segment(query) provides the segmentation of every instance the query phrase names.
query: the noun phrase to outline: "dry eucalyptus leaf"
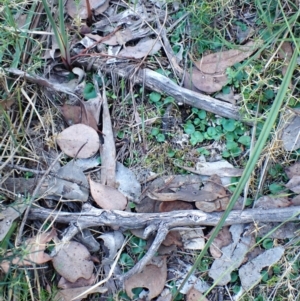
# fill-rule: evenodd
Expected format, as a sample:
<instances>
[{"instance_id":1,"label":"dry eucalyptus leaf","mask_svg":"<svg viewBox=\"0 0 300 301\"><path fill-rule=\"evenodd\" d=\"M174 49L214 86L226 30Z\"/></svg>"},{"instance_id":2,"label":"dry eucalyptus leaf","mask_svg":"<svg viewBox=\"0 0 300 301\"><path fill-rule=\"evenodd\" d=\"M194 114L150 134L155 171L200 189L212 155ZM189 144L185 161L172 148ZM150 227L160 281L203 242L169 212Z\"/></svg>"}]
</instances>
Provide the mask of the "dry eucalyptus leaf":
<instances>
[{"instance_id":1,"label":"dry eucalyptus leaf","mask_svg":"<svg viewBox=\"0 0 300 301\"><path fill-rule=\"evenodd\" d=\"M214 261L211 267L209 272L209 276L214 279L214 281L218 283L218 285L226 285L231 279L230 275L232 271L236 269L241 265L244 260L245 255L251 246L252 240L251 236L243 236L244 229L244 225L241 224L231 225L230 230L232 237L232 243L227 246L222 248L223 255L219 258Z\"/></svg>"},{"instance_id":2,"label":"dry eucalyptus leaf","mask_svg":"<svg viewBox=\"0 0 300 301\"><path fill-rule=\"evenodd\" d=\"M300 176L300 162L296 162L296 163L292 165L285 169L285 171L289 179L290 179L294 176Z\"/></svg>"},{"instance_id":3,"label":"dry eucalyptus leaf","mask_svg":"<svg viewBox=\"0 0 300 301\"><path fill-rule=\"evenodd\" d=\"M90 179L90 186L91 194L94 200L101 208L111 210L123 210L125 209L127 204L127 200L125 196L120 192L116 189L112 187L104 185L100 183L95 182Z\"/></svg>"},{"instance_id":4,"label":"dry eucalyptus leaf","mask_svg":"<svg viewBox=\"0 0 300 301\"><path fill-rule=\"evenodd\" d=\"M267 250L263 253L244 265L239 269L239 276L241 281L242 287L246 290L250 289L262 279L261 270L265 267L269 267L279 261L283 255L285 250L282 246L280 246L275 248Z\"/></svg>"},{"instance_id":5,"label":"dry eucalyptus leaf","mask_svg":"<svg viewBox=\"0 0 300 301\"><path fill-rule=\"evenodd\" d=\"M58 288L65 289L73 288L84 287L90 286L94 284L96 280L96 278L95 274L92 274L91 278L87 279L81 278L77 279L75 282L71 282L67 280L63 277L61 277L58 283Z\"/></svg>"},{"instance_id":6,"label":"dry eucalyptus leaf","mask_svg":"<svg viewBox=\"0 0 300 301\"><path fill-rule=\"evenodd\" d=\"M74 1L76 0L68 0L66 4L66 9L68 14L73 18L74 18L78 16L82 19L86 19L88 16L86 4L86 0ZM107 9L109 1L107 0L89 0L90 5L92 10L96 12L96 15L101 13Z\"/></svg>"},{"instance_id":7,"label":"dry eucalyptus leaf","mask_svg":"<svg viewBox=\"0 0 300 301\"><path fill-rule=\"evenodd\" d=\"M168 212L182 210L193 210L193 206L191 203L183 202L185 201L180 201L176 200L178 201L165 202L161 202L159 205L159 212Z\"/></svg>"},{"instance_id":8,"label":"dry eucalyptus leaf","mask_svg":"<svg viewBox=\"0 0 300 301\"><path fill-rule=\"evenodd\" d=\"M300 193L300 176L293 176L285 186L291 190L295 193Z\"/></svg>"},{"instance_id":9,"label":"dry eucalyptus leaf","mask_svg":"<svg viewBox=\"0 0 300 301\"><path fill-rule=\"evenodd\" d=\"M48 198L51 197L58 199L62 201L77 201L86 202L89 195L88 182L86 177L80 168L74 163L69 162L69 163L62 167L57 171L57 177L52 177L48 183L49 189L47 190Z\"/></svg>"},{"instance_id":10,"label":"dry eucalyptus leaf","mask_svg":"<svg viewBox=\"0 0 300 301\"><path fill-rule=\"evenodd\" d=\"M48 254L44 252L46 248L48 242L52 240L57 234L55 229L53 228L50 232L46 232L39 234L32 238L28 239L25 243L25 250L22 251L25 256L15 257L11 260L2 260L0 266L6 274L8 272L11 264L16 264L19 266L26 266L36 264L41 264L50 261L52 258ZM11 256L14 254L10 252L5 255Z\"/></svg>"},{"instance_id":11,"label":"dry eucalyptus leaf","mask_svg":"<svg viewBox=\"0 0 300 301\"><path fill-rule=\"evenodd\" d=\"M106 250L104 249L105 254L106 252L105 261L109 263L110 263L114 261L115 256L120 248L122 247L125 238L121 231L114 231L112 232L107 232L98 237L103 240Z\"/></svg>"},{"instance_id":12,"label":"dry eucalyptus leaf","mask_svg":"<svg viewBox=\"0 0 300 301\"><path fill-rule=\"evenodd\" d=\"M16 219L21 216L27 207L27 204L23 203L24 204L16 204L6 208L5 210L1 212L0 225L0 241L2 241L11 227L15 219Z\"/></svg>"},{"instance_id":13,"label":"dry eucalyptus leaf","mask_svg":"<svg viewBox=\"0 0 300 301\"><path fill-rule=\"evenodd\" d=\"M291 205L291 203L286 197L282 197L278 198L271 196L262 196L264 197L260 197L255 203L255 207L258 208L267 209L278 208L282 208L287 207Z\"/></svg>"},{"instance_id":14,"label":"dry eucalyptus leaf","mask_svg":"<svg viewBox=\"0 0 300 301\"><path fill-rule=\"evenodd\" d=\"M200 301L198 300L205 301L209 301L205 296L204 298L203 294L193 287L188 291L188 292L186 296L186 301Z\"/></svg>"},{"instance_id":15,"label":"dry eucalyptus leaf","mask_svg":"<svg viewBox=\"0 0 300 301\"><path fill-rule=\"evenodd\" d=\"M88 287L82 287L65 289L61 290L55 295L54 300L55 301L69 301L73 300L75 301L79 301L85 298L90 294L97 293L105 293L107 290L107 288L101 287L97 287L85 294L79 298L75 298L91 288L91 286L86 286Z\"/></svg>"},{"instance_id":16,"label":"dry eucalyptus leaf","mask_svg":"<svg viewBox=\"0 0 300 301\"><path fill-rule=\"evenodd\" d=\"M198 229L191 229L179 231L179 232L181 236L184 248L184 249L195 250L201 250L204 248L205 242L203 230L200 228Z\"/></svg>"},{"instance_id":17,"label":"dry eucalyptus leaf","mask_svg":"<svg viewBox=\"0 0 300 301\"><path fill-rule=\"evenodd\" d=\"M208 176L217 175L220 177L237 177L242 175L244 169L234 168L232 164L225 160L220 160L222 161L210 162L201 162L197 163L195 173Z\"/></svg>"},{"instance_id":18,"label":"dry eucalyptus leaf","mask_svg":"<svg viewBox=\"0 0 300 301\"><path fill-rule=\"evenodd\" d=\"M222 252L221 249L226 246L230 244L232 241L231 232L230 234L229 228L230 227L226 226L221 229L216 237L210 247L210 254L215 258L219 258L222 256Z\"/></svg>"},{"instance_id":19,"label":"dry eucalyptus leaf","mask_svg":"<svg viewBox=\"0 0 300 301\"><path fill-rule=\"evenodd\" d=\"M139 287L143 287L148 289L149 291L148 299L150 300L154 298L159 295L162 291L164 287L167 277L167 272L166 257L154 257L151 261L151 263L145 266L141 273L136 274L131 277L125 281L125 289L128 296L132 299L133 297L132 289Z\"/></svg>"},{"instance_id":20,"label":"dry eucalyptus leaf","mask_svg":"<svg viewBox=\"0 0 300 301\"><path fill-rule=\"evenodd\" d=\"M116 187L116 181L115 177L116 169L116 152L114 136L110 114L105 90L105 86L103 90L102 117L102 130L104 143L100 146L101 162L101 182L103 185L107 185L112 187Z\"/></svg>"},{"instance_id":21,"label":"dry eucalyptus leaf","mask_svg":"<svg viewBox=\"0 0 300 301\"><path fill-rule=\"evenodd\" d=\"M92 113L83 106L76 106L72 105L64 104L60 109L64 118L66 122L69 126L76 124L84 124L88 126L89 126L95 130L98 130L98 126L96 121Z\"/></svg>"},{"instance_id":22,"label":"dry eucalyptus leaf","mask_svg":"<svg viewBox=\"0 0 300 301\"><path fill-rule=\"evenodd\" d=\"M196 68L192 68L192 74L191 76L193 85L199 90L203 92L205 92L209 94L216 92L222 89L222 87L226 85L228 80L228 79L226 75L218 74L217 75L205 74Z\"/></svg>"},{"instance_id":23,"label":"dry eucalyptus leaf","mask_svg":"<svg viewBox=\"0 0 300 301\"><path fill-rule=\"evenodd\" d=\"M90 258L92 257L89 252L85 246L77 242L71 241L64 245L53 259L53 265L55 270L68 281L73 282L77 281L80 278L89 279L92 277L93 269L93 263Z\"/></svg>"},{"instance_id":24,"label":"dry eucalyptus leaf","mask_svg":"<svg viewBox=\"0 0 300 301\"><path fill-rule=\"evenodd\" d=\"M291 43L285 41L285 42L282 43L281 47L278 52L279 57L284 60L284 63L282 69L282 74L285 75L287 70L288 65L293 54L293 49Z\"/></svg>"},{"instance_id":25,"label":"dry eucalyptus leaf","mask_svg":"<svg viewBox=\"0 0 300 301\"><path fill-rule=\"evenodd\" d=\"M287 151L292 151L296 150L300 148L300 137L299 133L300 123L300 117L299 115L294 113L295 112L290 112L286 122L281 134L281 138L283 145L284 149Z\"/></svg>"},{"instance_id":26,"label":"dry eucalyptus leaf","mask_svg":"<svg viewBox=\"0 0 300 301\"><path fill-rule=\"evenodd\" d=\"M64 130L58 135L56 139L57 143L61 149L64 153L71 157L88 158L96 154L99 150L100 144L98 135L96 131L90 127L86 125L82 124L77 124L69 127Z\"/></svg>"},{"instance_id":27,"label":"dry eucalyptus leaf","mask_svg":"<svg viewBox=\"0 0 300 301\"><path fill-rule=\"evenodd\" d=\"M163 242L162 243L163 246L167 246L175 245L181 247L183 246L182 240L179 231L170 231L167 235Z\"/></svg>"},{"instance_id":28,"label":"dry eucalyptus leaf","mask_svg":"<svg viewBox=\"0 0 300 301\"><path fill-rule=\"evenodd\" d=\"M154 39L143 38L135 46L128 46L122 50L120 51L119 56L124 57L132 57L138 59L142 58L148 54L149 55L153 55L157 53L161 48L161 44L158 40Z\"/></svg>"},{"instance_id":29,"label":"dry eucalyptus leaf","mask_svg":"<svg viewBox=\"0 0 300 301\"><path fill-rule=\"evenodd\" d=\"M206 74L216 74L216 73L220 74L225 72L227 68L232 66L237 63L242 61L249 56L257 49L258 43L251 41L246 44L237 48L239 49L234 49L226 51L214 53L204 56L202 59L195 63L196 67L201 71Z\"/></svg>"},{"instance_id":30,"label":"dry eucalyptus leaf","mask_svg":"<svg viewBox=\"0 0 300 301\"><path fill-rule=\"evenodd\" d=\"M122 163L118 162L117 161L116 168L116 178L115 176L117 186L119 191L124 195L126 196L128 200L138 203L140 202L141 190L141 186L139 182L137 180L135 175L129 168L125 167Z\"/></svg>"}]
</instances>

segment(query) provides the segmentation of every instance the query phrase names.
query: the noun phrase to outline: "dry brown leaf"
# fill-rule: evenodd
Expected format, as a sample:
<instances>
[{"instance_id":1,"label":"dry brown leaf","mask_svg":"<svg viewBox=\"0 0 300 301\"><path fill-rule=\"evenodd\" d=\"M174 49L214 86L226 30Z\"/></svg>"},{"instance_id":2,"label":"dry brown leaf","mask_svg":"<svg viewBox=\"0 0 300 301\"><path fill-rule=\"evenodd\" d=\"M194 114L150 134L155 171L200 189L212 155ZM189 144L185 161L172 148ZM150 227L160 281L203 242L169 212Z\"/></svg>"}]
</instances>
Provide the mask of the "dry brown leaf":
<instances>
[{"instance_id":1,"label":"dry brown leaf","mask_svg":"<svg viewBox=\"0 0 300 301\"><path fill-rule=\"evenodd\" d=\"M2 241L11 227L15 219L16 219L21 216L27 207L27 206L24 201L23 203L15 204L7 208L1 212L0 223L0 241Z\"/></svg>"},{"instance_id":2,"label":"dry brown leaf","mask_svg":"<svg viewBox=\"0 0 300 301\"><path fill-rule=\"evenodd\" d=\"M98 126L96 121L93 115L87 110L84 107L80 106L76 106L65 104L60 108L60 109L67 124L70 126L74 124L80 124L78 123L84 124L91 127L92 128L97 131L98 130Z\"/></svg>"},{"instance_id":3,"label":"dry brown leaf","mask_svg":"<svg viewBox=\"0 0 300 301\"><path fill-rule=\"evenodd\" d=\"M168 233L165 239L162 243L162 245L167 246L175 245L181 247L183 246L182 240L179 231L172 231Z\"/></svg>"},{"instance_id":4,"label":"dry brown leaf","mask_svg":"<svg viewBox=\"0 0 300 301\"><path fill-rule=\"evenodd\" d=\"M285 113L285 123L283 128L280 132L280 138L282 141L283 146L286 151L292 151L296 150L300 148L300 138L299 133L300 121L299 110L295 109L295 112L288 109Z\"/></svg>"},{"instance_id":5,"label":"dry brown leaf","mask_svg":"<svg viewBox=\"0 0 300 301\"><path fill-rule=\"evenodd\" d=\"M151 39L145 38L139 41L136 46L128 46L122 50L120 51L119 56L124 57L132 57L138 59L145 57L148 53L148 55L153 55L157 53L161 48L161 43L155 39Z\"/></svg>"},{"instance_id":6,"label":"dry brown leaf","mask_svg":"<svg viewBox=\"0 0 300 301\"><path fill-rule=\"evenodd\" d=\"M293 54L293 49L291 43L287 42L283 42L280 49L279 50L278 54L281 59L285 60L284 65L282 68L282 74L285 75L286 73L289 62Z\"/></svg>"},{"instance_id":7,"label":"dry brown leaf","mask_svg":"<svg viewBox=\"0 0 300 301\"><path fill-rule=\"evenodd\" d=\"M100 146L101 162L101 183L108 186L115 187L116 183L116 177L115 179L116 169L116 150L115 146L114 135L108 104L105 90L104 86L103 93L103 102L102 125L102 130L104 143Z\"/></svg>"},{"instance_id":8,"label":"dry brown leaf","mask_svg":"<svg viewBox=\"0 0 300 301\"><path fill-rule=\"evenodd\" d=\"M184 247L184 249L197 250L201 250L203 249L205 245L204 234L202 228L194 229L181 230L179 231L181 236Z\"/></svg>"},{"instance_id":9,"label":"dry brown leaf","mask_svg":"<svg viewBox=\"0 0 300 301\"><path fill-rule=\"evenodd\" d=\"M150 192L150 190L147 194L150 198L161 201L162 202L168 202L172 201L179 200L187 202L196 202L199 200L213 201L214 200L220 196L219 194L211 191L200 190L196 190L193 189L189 190L183 190L177 191L173 193L164 193Z\"/></svg>"},{"instance_id":10,"label":"dry brown leaf","mask_svg":"<svg viewBox=\"0 0 300 301\"><path fill-rule=\"evenodd\" d=\"M272 249L266 250L266 251L244 265L239 269L239 276L241 281L242 287L246 290L250 289L261 280L262 276L261 271L264 267L268 267L273 265L280 260L284 253L285 248L281 246Z\"/></svg>"},{"instance_id":11,"label":"dry brown leaf","mask_svg":"<svg viewBox=\"0 0 300 301\"><path fill-rule=\"evenodd\" d=\"M104 185L100 183L95 182L90 179L90 186L91 194L94 200L101 208L111 210L123 210L125 209L127 204L127 200L125 196L120 192L116 189L112 187Z\"/></svg>"},{"instance_id":12,"label":"dry brown leaf","mask_svg":"<svg viewBox=\"0 0 300 301\"><path fill-rule=\"evenodd\" d=\"M289 179L290 179L294 176L300 176L300 162L296 162L296 163L285 169L285 171Z\"/></svg>"},{"instance_id":13,"label":"dry brown leaf","mask_svg":"<svg viewBox=\"0 0 300 301\"><path fill-rule=\"evenodd\" d=\"M285 197L275 198L277 197L269 196L264 196L260 198L255 202L255 207L258 208L267 209L278 208L282 208L286 207L291 206L291 202Z\"/></svg>"},{"instance_id":14,"label":"dry brown leaf","mask_svg":"<svg viewBox=\"0 0 300 301\"><path fill-rule=\"evenodd\" d=\"M133 296L132 290L133 288L142 287L149 289L148 299L150 300L154 298L159 295L162 291L164 287L167 277L167 272L166 257L154 257L151 262L151 263L146 266L142 271L142 272L134 275L125 281L125 289L128 296L132 299L134 295Z\"/></svg>"},{"instance_id":15,"label":"dry brown leaf","mask_svg":"<svg viewBox=\"0 0 300 301\"><path fill-rule=\"evenodd\" d=\"M257 49L258 43L251 41L246 44L242 46L239 46L239 48L221 52L214 53L204 56L202 59L195 63L196 67L201 71L206 74L210 74L212 75L225 73L226 68L230 67L237 63L242 61L249 56ZM195 86L199 89L201 89L194 84Z\"/></svg>"},{"instance_id":16,"label":"dry brown leaf","mask_svg":"<svg viewBox=\"0 0 300 301\"><path fill-rule=\"evenodd\" d=\"M93 269L93 263L91 260L91 256L89 252L85 246L77 242L71 241L65 245L61 248L57 254L53 259L53 265L56 271L67 280L71 282L75 282L80 278L89 279L92 277Z\"/></svg>"},{"instance_id":17,"label":"dry brown leaf","mask_svg":"<svg viewBox=\"0 0 300 301\"><path fill-rule=\"evenodd\" d=\"M180 201L176 200L178 201L164 202L160 203L159 206L159 212L168 212L182 210L193 210L193 205L189 203L182 201Z\"/></svg>"},{"instance_id":18,"label":"dry brown leaf","mask_svg":"<svg viewBox=\"0 0 300 301\"><path fill-rule=\"evenodd\" d=\"M68 14L74 19L77 15L78 16L82 19L86 19L88 15L87 10L86 4L86 0L81 0L78 2L74 0L68 0L66 4L66 9ZM89 0L91 8L95 13L95 15L97 15L101 13L107 9L109 4L109 0Z\"/></svg>"},{"instance_id":19,"label":"dry brown leaf","mask_svg":"<svg viewBox=\"0 0 300 301\"><path fill-rule=\"evenodd\" d=\"M221 249L226 246L230 244L232 240L231 234L228 226L226 226L221 229L216 237L210 247L210 251L211 255L215 258L220 258L222 255Z\"/></svg>"},{"instance_id":20,"label":"dry brown leaf","mask_svg":"<svg viewBox=\"0 0 300 301\"><path fill-rule=\"evenodd\" d=\"M79 298L75 298L80 295L91 288L92 287L86 286L88 287L83 287L73 288L61 290L55 295L54 300L55 301L71 301L71 300L75 301L79 301L85 298L90 294L97 293L105 293L107 290L107 288L101 287L97 287L93 289Z\"/></svg>"},{"instance_id":21,"label":"dry brown leaf","mask_svg":"<svg viewBox=\"0 0 300 301\"><path fill-rule=\"evenodd\" d=\"M61 149L64 153L71 157L84 158L88 158L96 154L99 150L100 144L98 135L96 131L90 127L86 125L82 124L77 124L69 127L64 130L58 135L56 139L57 143Z\"/></svg>"},{"instance_id":22,"label":"dry brown leaf","mask_svg":"<svg viewBox=\"0 0 300 301\"><path fill-rule=\"evenodd\" d=\"M77 279L75 282L71 282L66 279L63 277L61 277L58 283L58 288L65 289L83 287L94 285L96 278L95 274L92 274L91 278L87 279L81 278Z\"/></svg>"},{"instance_id":23,"label":"dry brown leaf","mask_svg":"<svg viewBox=\"0 0 300 301\"><path fill-rule=\"evenodd\" d=\"M50 261L52 258L46 253L43 251L46 249L47 243L53 239L56 235L56 230L53 228L50 232L46 232L39 234L36 236L25 241L25 245L24 256L20 257L14 257L12 261L3 260L0 265L4 272L7 273L9 270L11 264L17 264L18 266L22 266L36 264L41 264ZM11 256L14 254L10 252L6 256Z\"/></svg>"},{"instance_id":24,"label":"dry brown leaf","mask_svg":"<svg viewBox=\"0 0 300 301\"><path fill-rule=\"evenodd\" d=\"M218 74L217 75L205 74L201 71L196 68L192 68L192 74L191 76L193 85L199 90L210 94L218 91L222 89L223 86L227 84L228 79L226 75Z\"/></svg>"},{"instance_id":25,"label":"dry brown leaf","mask_svg":"<svg viewBox=\"0 0 300 301\"><path fill-rule=\"evenodd\" d=\"M202 201L196 202L195 205L199 210L201 210L205 212L218 212L226 210L227 207L229 203L230 199L229 197L223 197L225 198L218 199L214 201L210 202Z\"/></svg>"},{"instance_id":26,"label":"dry brown leaf","mask_svg":"<svg viewBox=\"0 0 300 301\"><path fill-rule=\"evenodd\" d=\"M300 176L293 176L285 186L289 189L293 191L294 193L298 193L299 195L300 191Z\"/></svg>"},{"instance_id":27,"label":"dry brown leaf","mask_svg":"<svg viewBox=\"0 0 300 301\"><path fill-rule=\"evenodd\" d=\"M198 300L204 301L208 301L208 299L207 298L203 296L203 294L193 287L188 291L188 293L186 295L186 301L200 301Z\"/></svg>"}]
</instances>

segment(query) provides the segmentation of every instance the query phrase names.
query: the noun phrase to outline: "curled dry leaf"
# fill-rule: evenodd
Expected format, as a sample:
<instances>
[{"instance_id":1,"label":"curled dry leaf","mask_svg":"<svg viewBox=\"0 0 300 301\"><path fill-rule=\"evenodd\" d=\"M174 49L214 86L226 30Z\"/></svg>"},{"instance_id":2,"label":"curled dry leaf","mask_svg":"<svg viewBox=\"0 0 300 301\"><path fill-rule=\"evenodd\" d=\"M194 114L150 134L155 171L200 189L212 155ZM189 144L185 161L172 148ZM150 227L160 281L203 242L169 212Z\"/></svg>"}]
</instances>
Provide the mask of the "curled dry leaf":
<instances>
[{"instance_id":1,"label":"curled dry leaf","mask_svg":"<svg viewBox=\"0 0 300 301\"><path fill-rule=\"evenodd\" d=\"M161 48L161 44L158 40L154 39L143 38L135 46L128 46L121 51L120 50L119 56L124 57L132 57L138 59L142 58L148 54L149 55L153 55L157 53Z\"/></svg>"},{"instance_id":2,"label":"curled dry leaf","mask_svg":"<svg viewBox=\"0 0 300 301\"><path fill-rule=\"evenodd\" d=\"M274 264L279 261L283 254L285 249L281 246L274 248L266 251L262 254L258 256L246 264L242 266L239 270L239 276L241 281L242 287L246 290L248 290L252 288L256 283L260 281L262 277L261 272L261 271L264 267L268 267Z\"/></svg>"},{"instance_id":3,"label":"curled dry leaf","mask_svg":"<svg viewBox=\"0 0 300 301\"><path fill-rule=\"evenodd\" d=\"M148 299L150 300L154 298L159 295L162 291L164 287L167 277L167 272L166 257L154 257L150 264L146 265L142 272L134 275L125 281L125 289L128 296L132 299L133 297L132 289L139 287L143 287L149 289Z\"/></svg>"},{"instance_id":4,"label":"curled dry leaf","mask_svg":"<svg viewBox=\"0 0 300 301\"><path fill-rule=\"evenodd\" d=\"M85 246L77 242L71 241L62 247L57 254L53 259L53 265L56 271L67 280L71 282L75 282L80 278L89 279L92 277L93 269L93 264L91 260L91 256L89 252Z\"/></svg>"},{"instance_id":5,"label":"curled dry leaf","mask_svg":"<svg viewBox=\"0 0 300 301\"><path fill-rule=\"evenodd\" d=\"M71 301L69 300L79 301L85 298L90 294L97 293L105 293L107 290L107 288L101 287L97 287L89 291L85 294L79 298L75 298L78 296L82 294L91 288L90 286L86 286L88 287L83 287L73 288L61 290L58 292L54 298L54 301Z\"/></svg>"},{"instance_id":6,"label":"curled dry leaf","mask_svg":"<svg viewBox=\"0 0 300 301\"><path fill-rule=\"evenodd\" d=\"M48 254L44 252L46 248L48 242L52 240L56 235L56 230L52 229L50 232L46 232L39 234L36 236L25 241L25 249L23 252L24 256L20 257L15 257L11 260L3 260L0 265L0 266L6 274L9 270L11 264L16 264L19 266L26 266L36 264L41 264L50 261L52 258ZM10 252L5 255L11 256L14 254Z\"/></svg>"},{"instance_id":7,"label":"curled dry leaf","mask_svg":"<svg viewBox=\"0 0 300 301\"><path fill-rule=\"evenodd\" d=\"M71 157L88 158L96 154L99 150L100 144L98 135L96 131L90 127L86 125L82 124L77 124L71 126L63 131L58 135L56 139L57 143L61 149L64 153Z\"/></svg>"},{"instance_id":8,"label":"curled dry leaf","mask_svg":"<svg viewBox=\"0 0 300 301\"><path fill-rule=\"evenodd\" d=\"M205 56L195 64L198 69L204 73L209 74L215 74L219 73L220 74L225 72L227 68L232 66L237 63L242 61L249 56L256 50L259 43L251 41L246 44L237 48L239 49L234 49L226 51L214 53Z\"/></svg>"},{"instance_id":9,"label":"curled dry leaf","mask_svg":"<svg viewBox=\"0 0 300 301\"><path fill-rule=\"evenodd\" d=\"M124 235L120 231L116 231L112 232L109 232L105 233L98 237L102 239L106 248L106 250L104 247L104 252L106 253L105 260L106 262L111 263L115 257L115 254L116 256L118 250L121 248L125 238L124 239Z\"/></svg>"},{"instance_id":10,"label":"curled dry leaf","mask_svg":"<svg viewBox=\"0 0 300 301\"><path fill-rule=\"evenodd\" d=\"M123 210L125 209L127 204L127 200L125 196L115 188L98 183L90 179L90 186L91 194L94 200L101 208L111 210Z\"/></svg>"},{"instance_id":11,"label":"curled dry leaf","mask_svg":"<svg viewBox=\"0 0 300 301\"><path fill-rule=\"evenodd\" d=\"M210 247L210 251L211 255L215 258L219 258L222 256L222 252L221 249L226 246L230 244L232 241L231 232L230 234L229 228L230 227L226 226L221 229L216 237Z\"/></svg>"},{"instance_id":12,"label":"curled dry leaf","mask_svg":"<svg viewBox=\"0 0 300 301\"><path fill-rule=\"evenodd\" d=\"M287 207L291 205L291 203L287 198L283 197L278 198L271 196L264 196L260 198L255 202L255 207L258 208L267 209L278 208L282 208Z\"/></svg>"}]
</instances>

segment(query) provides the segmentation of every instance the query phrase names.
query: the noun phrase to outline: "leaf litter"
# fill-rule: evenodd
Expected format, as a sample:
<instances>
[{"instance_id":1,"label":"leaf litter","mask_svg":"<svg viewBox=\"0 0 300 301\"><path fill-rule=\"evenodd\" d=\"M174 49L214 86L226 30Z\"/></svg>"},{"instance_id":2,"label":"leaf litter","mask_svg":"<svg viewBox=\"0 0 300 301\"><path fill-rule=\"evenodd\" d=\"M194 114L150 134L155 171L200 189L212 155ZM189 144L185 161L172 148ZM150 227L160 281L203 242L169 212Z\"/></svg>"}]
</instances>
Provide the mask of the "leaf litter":
<instances>
[{"instance_id":1,"label":"leaf litter","mask_svg":"<svg viewBox=\"0 0 300 301\"><path fill-rule=\"evenodd\" d=\"M109 210L129 210L127 205L130 200L137 212L162 214L168 212L199 209L205 212L225 211L231 195L223 179L241 175L243 170L234 168L226 161L208 162L196 169L188 167L183 168L202 176L184 176L160 177L147 186L142 194L140 183L130 169L116 161L115 134L109 108L104 89L102 98L98 92L96 98L71 105L66 103L60 109L68 127L59 134L56 141L60 148L66 155L67 160L75 158L63 166L45 182L47 197L55 200L87 202L91 194L96 204L105 209L104 214L108 214ZM213 280L219 281L220 274L225 274L219 283L228 284L230 271L239 267L240 277L243 288L248 289L261 278L261 269L278 262L284 251L283 247L270 249L246 262L245 255L253 245L253 234L257 229L253 225L246 230L243 225L234 225L229 228L224 227L210 249L210 253L215 259L208 273ZM134 9L125 9L119 14L114 14L109 8L109 1L96 2L90 1L95 16L107 10L105 18L94 25L98 30L104 32L112 32L112 25L124 25L123 31L117 31L102 43L120 47L113 50L120 57L139 59L157 54L163 46L160 39L148 38L154 32L141 26L145 20L149 22L151 17L139 2ZM31 258L23 258L23 263L19 258L11 264L23 265L52 261L58 272L64 274L67 269L70 273L61 282L62 289L56 298L63 300L71 300L91 287L96 277L91 273L93 264L91 255L84 245L71 240L61 247L53 258L43 251L49 238L38 238L43 246L36 251L40 257L30 263ZM202 59L194 62L195 66L190 74L189 88L212 93L219 91L228 81L225 69L251 56L257 50L257 44L250 42L244 45L238 45L236 50L219 51L203 56ZM142 272L129 277L124 284L128 295L133 298L132 288L141 287L149 288L148 298L153 298L160 295L164 288L167 280L167 270L166 257L153 257L151 262L144 266ZM177 246L181 250L202 249L205 242L205 232L199 228L186 229L180 227L170 230L169 240L165 239L163 243ZM108 251L105 257L112 265L124 242L123 233L116 230L110 233L106 232L97 238L103 239L103 244ZM293 205L289 197L267 196L260 197L255 203L255 207L263 209L288 207ZM193 275L191 283L182 290L188 300L198 300L209 287L204 281ZM37 83L71 95L75 93L80 94L79 89L83 88L71 82L72 88L41 78L36 78L26 75L31 80ZM66 6L68 14L75 19L77 15L83 19L87 18L86 1L81 1L74 9L74 1L68 1ZM22 211L15 214L8 210L4 210L0 226L5 223L9 226L1 232L2 237L6 235L13 220L19 217ZM287 147L286 137L298 127L293 120L293 127L284 129L282 138L285 149L297 150L297 140L292 141ZM296 229L292 223L281 229L283 233L274 232L269 236L275 238L292 237ZM286 187L295 193L299 193L299 175L292 175ZM291 56L291 46L284 43L279 51L279 57L288 62ZM97 169L99 165L99 148L101 155L101 172L92 176L100 176L100 183L86 176L90 169ZM185 269L178 278L177 287L191 267L184 261ZM262 224L267 233L279 224ZM93 292L105 293L106 288L97 287ZM28 242L27 251L32 252L32 242ZM21 182L20 186L27 186L26 181ZM170 297L170 291L166 290L166 296Z\"/></svg>"}]
</instances>

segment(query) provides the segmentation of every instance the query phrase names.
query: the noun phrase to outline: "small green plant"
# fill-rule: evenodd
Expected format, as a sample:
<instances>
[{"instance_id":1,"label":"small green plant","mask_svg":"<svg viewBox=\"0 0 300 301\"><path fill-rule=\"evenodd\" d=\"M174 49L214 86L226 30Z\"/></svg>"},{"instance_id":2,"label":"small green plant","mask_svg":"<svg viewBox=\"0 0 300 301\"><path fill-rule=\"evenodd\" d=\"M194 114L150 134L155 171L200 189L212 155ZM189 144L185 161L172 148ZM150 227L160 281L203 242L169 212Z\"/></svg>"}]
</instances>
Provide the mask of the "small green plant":
<instances>
[{"instance_id":1,"label":"small green plant","mask_svg":"<svg viewBox=\"0 0 300 301\"><path fill-rule=\"evenodd\" d=\"M151 135L153 138L154 136L158 143L159 142L164 142L165 140L165 135L163 134L159 128L152 128L151 133Z\"/></svg>"},{"instance_id":2,"label":"small green plant","mask_svg":"<svg viewBox=\"0 0 300 301\"><path fill-rule=\"evenodd\" d=\"M49 8L49 4L48 4L47 0L42 0L43 5L47 15L49 21L51 25L61 53L61 58L65 66L70 71L72 66L71 59L69 43L69 39L67 31L65 26L64 9L64 1L62 0L58 0L59 23L59 27L56 23Z\"/></svg>"}]
</instances>

